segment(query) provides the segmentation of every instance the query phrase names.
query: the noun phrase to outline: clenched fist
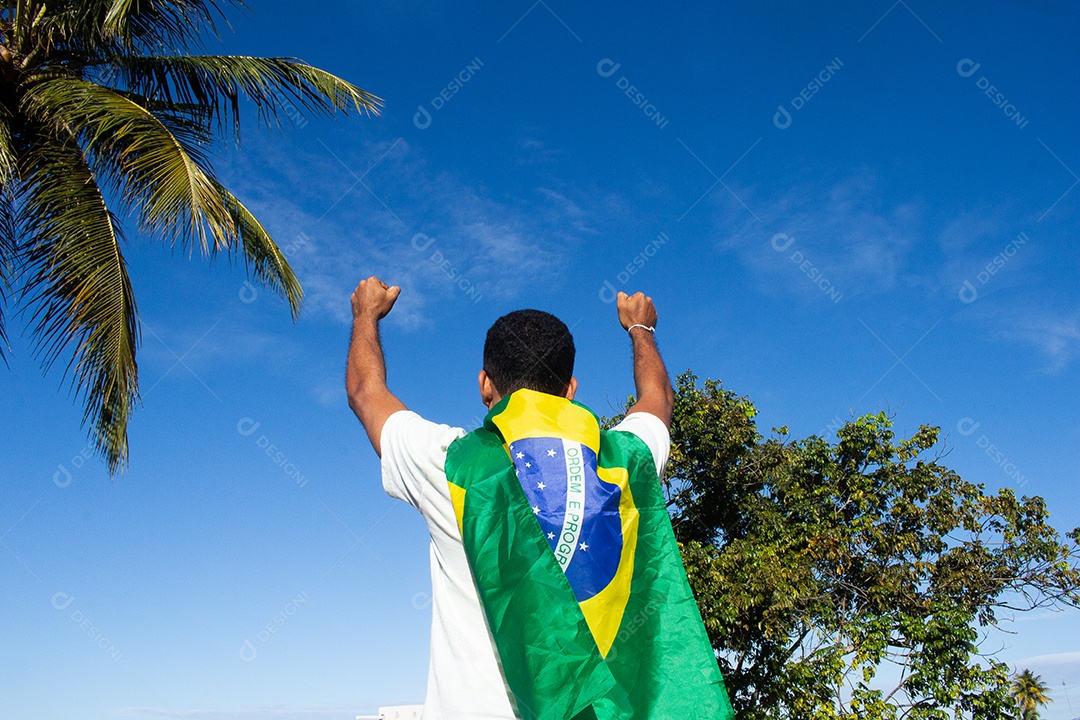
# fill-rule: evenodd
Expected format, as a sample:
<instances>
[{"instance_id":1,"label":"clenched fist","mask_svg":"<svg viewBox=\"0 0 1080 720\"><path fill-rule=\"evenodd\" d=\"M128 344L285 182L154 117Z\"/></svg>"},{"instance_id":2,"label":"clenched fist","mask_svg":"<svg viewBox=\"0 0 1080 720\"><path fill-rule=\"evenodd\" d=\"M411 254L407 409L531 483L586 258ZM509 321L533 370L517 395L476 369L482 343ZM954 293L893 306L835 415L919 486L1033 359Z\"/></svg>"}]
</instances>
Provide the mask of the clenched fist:
<instances>
[{"instance_id":1,"label":"clenched fist","mask_svg":"<svg viewBox=\"0 0 1080 720\"><path fill-rule=\"evenodd\" d=\"M352 309L354 318L359 318L363 316L370 316L377 320L384 318L392 309L401 291L400 286L389 286L374 275L360 282L351 297Z\"/></svg>"},{"instance_id":2,"label":"clenched fist","mask_svg":"<svg viewBox=\"0 0 1080 720\"><path fill-rule=\"evenodd\" d=\"M620 291L617 295L617 306L619 321L624 329L628 329L634 325L644 325L650 327L655 327L658 318L658 314L651 297L646 296L641 291L630 296Z\"/></svg>"}]
</instances>

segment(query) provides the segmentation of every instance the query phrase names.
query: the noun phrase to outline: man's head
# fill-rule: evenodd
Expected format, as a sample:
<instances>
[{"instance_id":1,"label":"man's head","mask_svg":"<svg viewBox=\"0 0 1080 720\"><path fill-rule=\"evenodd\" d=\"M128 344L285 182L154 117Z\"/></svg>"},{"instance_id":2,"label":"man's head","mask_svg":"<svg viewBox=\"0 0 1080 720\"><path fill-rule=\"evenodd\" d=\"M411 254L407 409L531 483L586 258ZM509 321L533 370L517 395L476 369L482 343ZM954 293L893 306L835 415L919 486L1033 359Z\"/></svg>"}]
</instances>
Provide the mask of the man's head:
<instances>
[{"instance_id":1,"label":"man's head","mask_svg":"<svg viewBox=\"0 0 1080 720\"><path fill-rule=\"evenodd\" d=\"M573 377L575 349L572 335L566 325L553 315L542 311L525 309L512 312L499 318L488 331L484 347L483 366L479 379L482 399L489 408L502 397L522 388L572 398L576 388L576 381Z\"/></svg>"}]
</instances>

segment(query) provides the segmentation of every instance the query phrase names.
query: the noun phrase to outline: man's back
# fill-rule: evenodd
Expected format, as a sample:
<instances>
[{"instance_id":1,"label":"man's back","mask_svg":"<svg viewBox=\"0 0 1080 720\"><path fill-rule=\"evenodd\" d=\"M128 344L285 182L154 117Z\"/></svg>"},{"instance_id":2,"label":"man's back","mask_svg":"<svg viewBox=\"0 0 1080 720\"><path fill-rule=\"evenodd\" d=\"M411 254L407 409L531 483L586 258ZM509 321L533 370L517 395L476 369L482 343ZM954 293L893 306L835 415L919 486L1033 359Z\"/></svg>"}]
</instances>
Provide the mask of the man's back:
<instances>
[{"instance_id":1,"label":"man's back","mask_svg":"<svg viewBox=\"0 0 1080 720\"><path fill-rule=\"evenodd\" d=\"M417 508L422 513L431 535L432 617L431 652L425 719L432 720L445 717L516 718L498 663L497 657L463 547L445 473L446 452L449 445L465 435L465 430L432 423L409 411L392 414L384 426L381 438L383 485L388 494ZM654 464L661 469L666 462L669 447L668 430L660 419L643 412L629 415L615 430L633 433L649 448Z\"/></svg>"}]
</instances>

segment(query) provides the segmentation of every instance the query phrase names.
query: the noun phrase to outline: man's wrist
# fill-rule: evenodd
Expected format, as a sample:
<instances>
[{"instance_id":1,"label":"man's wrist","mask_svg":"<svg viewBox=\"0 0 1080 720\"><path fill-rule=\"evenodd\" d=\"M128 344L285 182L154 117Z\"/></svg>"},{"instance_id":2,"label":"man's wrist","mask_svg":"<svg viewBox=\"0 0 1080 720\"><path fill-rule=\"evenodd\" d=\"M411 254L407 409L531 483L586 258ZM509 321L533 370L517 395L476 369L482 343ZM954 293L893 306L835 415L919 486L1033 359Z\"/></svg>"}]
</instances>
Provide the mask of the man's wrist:
<instances>
[{"instance_id":1,"label":"man's wrist","mask_svg":"<svg viewBox=\"0 0 1080 720\"><path fill-rule=\"evenodd\" d=\"M651 326L640 323L636 323L631 325L626 328L628 334L633 335L633 330L638 329L651 335L655 333L655 326Z\"/></svg>"},{"instance_id":2,"label":"man's wrist","mask_svg":"<svg viewBox=\"0 0 1080 720\"><path fill-rule=\"evenodd\" d=\"M354 312L353 319L354 324L359 323L377 325L380 319L377 313L363 309L358 312Z\"/></svg>"},{"instance_id":3,"label":"man's wrist","mask_svg":"<svg viewBox=\"0 0 1080 720\"><path fill-rule=\"evenodd\" d=\"M656 347L656 340L654 334L642 328L637 328L632 331L627 331L631 341L631 346L636 350L637 348Z\"/></svg>"}]
</instances>

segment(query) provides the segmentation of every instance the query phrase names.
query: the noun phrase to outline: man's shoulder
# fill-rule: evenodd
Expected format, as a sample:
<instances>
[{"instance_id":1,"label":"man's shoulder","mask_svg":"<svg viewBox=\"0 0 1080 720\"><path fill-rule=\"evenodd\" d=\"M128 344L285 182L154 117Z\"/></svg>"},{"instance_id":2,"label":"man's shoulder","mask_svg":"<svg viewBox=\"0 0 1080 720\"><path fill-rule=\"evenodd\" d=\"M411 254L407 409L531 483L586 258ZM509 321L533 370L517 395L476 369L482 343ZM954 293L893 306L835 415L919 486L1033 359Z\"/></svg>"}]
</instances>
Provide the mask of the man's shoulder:
<instances>
[{"instance_id":1,"label":"man's shoulder","mask_svg":"<svg viewBox=\"0 0 1080 720\"><path fill-rule=\"evenodd\" d=\"M421 445L441 444L445 449L451 442L467 434L464 428L434 422L425 418L415 411L405 409L397 411L390 415L383 426L382 435L383 442L396 440L403 441L408 445Z\"/></svg>"},{"instance_id":2,"label":"man's shoulder","mask_svg":"<svg viewBox=\"0 0 1080 720\"><path fill-rule=\"evenodd\" d=\"M670 437L670 433L666 424L657 416L648 412L639 411L627 414L618 424L611 428L612 431L628 432L638 436L646 435L650 437Z\"/></svg>"},{"instance_id":3,"label":"man's shoulder","mask_svg":"<svg viewBox=\"0 0 1080 720\"><path fill-rule=\"evenodd\" d=\"M629 414L610 430L614 432L627 433L637 438L648 451L657 470L658 475L662 477L664 467L667 462L670 449L670 433L666 424L657 416L647 412L640 411Z\"/></svg>"},{"instance_id":4,"label":"man's shoulder","mask_svg":"<svg viewBox=\"0 0 1080 720\"><path fill-rule=\"evenodd\" d=\"M392 497L406 501L426 515L432 508L432 502L440 506L447 497L445 467L448 448L458 439L465 435L464 429L430 421L411 410L400 410L388 417L382 429L381 442L381 463L383 488Z\"/></svg>"}]
</instances>

